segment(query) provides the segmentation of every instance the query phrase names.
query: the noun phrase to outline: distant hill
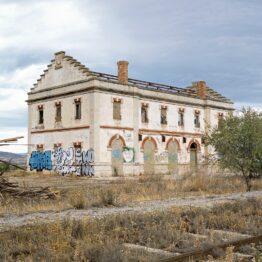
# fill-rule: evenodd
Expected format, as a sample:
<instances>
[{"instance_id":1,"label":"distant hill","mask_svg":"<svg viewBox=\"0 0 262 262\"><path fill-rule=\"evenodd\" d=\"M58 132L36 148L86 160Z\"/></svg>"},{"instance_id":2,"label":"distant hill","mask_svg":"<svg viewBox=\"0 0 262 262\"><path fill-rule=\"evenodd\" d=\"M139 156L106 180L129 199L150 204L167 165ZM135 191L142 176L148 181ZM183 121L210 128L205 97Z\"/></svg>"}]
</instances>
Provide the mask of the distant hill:
<instances>
[{"instance_id":1,"label":"distant hill","mask_svg":"<svg viewBox=\"0 0 262 262\"><path fill-rule=\"evenodd\" d=\"M24 154L13 153L0 151L0 160L3 160L9 162L16 164L20 166L26 166L27 154L23 153Z\"/></svg>"}]
</instances>

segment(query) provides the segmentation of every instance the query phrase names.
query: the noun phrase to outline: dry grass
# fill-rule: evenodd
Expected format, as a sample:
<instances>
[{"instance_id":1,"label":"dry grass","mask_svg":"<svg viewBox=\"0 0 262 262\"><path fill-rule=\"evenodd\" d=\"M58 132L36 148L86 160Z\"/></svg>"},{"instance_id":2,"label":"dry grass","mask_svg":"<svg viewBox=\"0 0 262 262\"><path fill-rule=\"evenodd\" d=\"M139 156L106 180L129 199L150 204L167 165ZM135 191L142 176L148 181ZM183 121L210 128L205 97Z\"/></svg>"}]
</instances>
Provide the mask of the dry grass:
<instances>
[{"instance_id":1,"label":"dry grass","mask_svg":"<svg viewBox=\"0 0 262 262\"><path fill-rule=\"evenodd\" d=\"M41 186L39 185L54 187L54 190L59 192L60 197L55 200L13 199L7 196L0 197L0 215L11 213L21 214L30 212L45 211L58 211L71 208L84 209L91 207L96 207L119 206L142 201L179 197L228 193L245 191L245 186L240 177L228 177L208 176L200 174L184 177L178 180L171 179L167 176L154 176L140 177L135 179L129 180L120 179L108 181L101 181L91 180L87 178L65 177L53 177L43 178L33 175L34 176L11 177L12 181L18 181L22 187ZM262 189L262 180L255 180L253 187L257 190Z\"/></svg>"},{"instance_id":2,"label":"dry grass","mask_svg":"<svg viewBox=\"0 0 262 262\"><path fill-rule=\"evenodd\" d=\"M174 208L164 212L155 212L146 214L120 215L116 215L105 218L99 220L87 219L81 221L67 220L47 225L37 225L16 229L0 234L0 261L98 261L102 262L109 261L151 261L149 260L128 256L122 249L121 243L130 243L177 252L187 252L190 248L202 246L197 241L187 238L187 232L200 232L206 228L213 229L226 229L232 231L242 231L246 233L258 234L262 234L262 216L260 208L262 204L262 199L258 200L246 201L223 205L220 205L210 210L198 208ZM228 250L224 261L230 261L230 250Z\"/></svg>"},{"instance_id":3,"label":"dry grass","mask_svg":"<svg viewBox=\"0 0 262 262\"><path fill-rule=\"evenodd\" d=\"M18 182L21 186L28 187L40 185L43 181L51 187L54 186L54 190L59 192L59 197L55 200L13 199L9 197L2 196L0 199L0 215L11 213L21 214L30 212L45 211L57 211L70 208L83 209L93 207L119 206L142 201L179 197L228 193L245 191L245 186L243 182L240 178L235 176L231 177L208 176L201 174L193 176L187 176L178 180L171 179L166 176L154 176L140 177L136 179L129 180L120 179L109 181L97 181L86 178L64 177L46 177L30 176L26 175L22 176L20 171L20 177L12 178L11 179ZM262 189L262 180L256 180L253 187L257 190ZM65 187L59 188L63 183ZM10 177L14 174L9 174Z\"/></svg>"}]
</instances>

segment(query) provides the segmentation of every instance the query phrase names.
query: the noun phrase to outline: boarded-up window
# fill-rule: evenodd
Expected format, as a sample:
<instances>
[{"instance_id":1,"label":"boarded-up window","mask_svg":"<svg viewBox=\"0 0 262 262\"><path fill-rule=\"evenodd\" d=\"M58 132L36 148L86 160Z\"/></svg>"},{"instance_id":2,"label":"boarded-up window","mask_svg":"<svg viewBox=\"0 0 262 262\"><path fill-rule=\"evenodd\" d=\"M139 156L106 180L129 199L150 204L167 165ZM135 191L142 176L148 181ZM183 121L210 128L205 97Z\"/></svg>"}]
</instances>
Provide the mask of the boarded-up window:
<instances>
[{"instance_id":1,"label":"boarded-up window","mask_svg":"<svg viewBox=\"0 0 262 262\"><path fill-rule=\"evenodd\" d=\"M123 142L121 139L116 138L112 141L111 145L112 145L111 157L112 165L112 174L115 176L123 175Z\"/></svg>"},{"instance_id":2,"label":"boarded-up window","mask_svg":"<svg viewBox=\"0 0 262 262\"><path fill-rule=\"evenodd\" d=\"M178 113L178 126L184 126L184 111L183 113L182 111Z\"/></svg>"},{"instance_id":3,"label":"boarded-up window","mask_svg":"<svg viewBox=\"0 0 262 262\"><path fill-rule=\"evenodd\" d=\"M167 123L167 108L165 107L161 107L161 120L160 118L161 124L166 125Z\"/></svg>"},{"instance_id":4,"label":"boarded-up window","mask_svg":"<svg viewBox=\"0 0 262 262\"><path fill-rule=\"evenodd\" d=\"M145 141L144 146L144 171L145 175L153 175L155 170L155 152L156 148L154 143L152 139L150 141L149 139Z\"/></svg>"},{"instance_id":5,"label":"boarded-up window","mask_svg":"<svg viewBox=\"0 0 262 262\"><path fill-rule=\"evenodd\" d=\"M81 119L81 100L75 100L75 119Z\"/></svg>"},{"instance_id":6,"label":"boarded-up window","mask_svg":"<svg viewBox=\"0 0 262 262\"><path fill-rule=\"evenodd\" d=\"M113 119L117 120L121 120L121 101L119 100L114 100L113 103Z\"/></svg>"},{"instance_id":7,"label":"boarded-up window","mask_svg":"<svg viewBox=\"0 0 262 262\"><path fill-rule=\"evenodd\" d=\"M61 122L62 115L61 112L61 103L59 102L55 104L56 108L56 114L55 121L57 122Z\"/></svg>"},{"instance_id":8,"label":"boarded-up window","mask_svg":"<svg viewBox=\"0 0 262 262\"><path fill-rule=\"evenodd\" d=\"M141 109L141 119L142 123L148 123L149 119L148 121L148 105L146 104L142 104Z\"/></svg>"},{"instance_id":9,"label":"boarded-up window","mask_svg":"<svg viewBox=\"0 0 262 262\"><path fill-rule=\"evenodd\" d=\"M176 142L172 141L171 140L168 144L168 167L170 174L174 174L177 173L177 169L178 155L178 147Z\"/></svg>"}]
</instances>

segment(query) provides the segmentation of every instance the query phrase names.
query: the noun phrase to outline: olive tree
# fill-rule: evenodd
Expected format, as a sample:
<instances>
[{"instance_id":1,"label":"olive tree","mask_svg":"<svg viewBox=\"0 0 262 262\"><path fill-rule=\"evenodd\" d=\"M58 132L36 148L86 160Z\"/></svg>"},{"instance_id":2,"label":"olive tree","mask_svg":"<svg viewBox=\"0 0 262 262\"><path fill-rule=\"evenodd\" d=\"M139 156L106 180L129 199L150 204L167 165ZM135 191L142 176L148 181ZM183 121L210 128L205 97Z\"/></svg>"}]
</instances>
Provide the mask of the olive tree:
<instances>
[{"instance_id":1,"label":"olive tree","mask_svg":"<svg viewBox=\"0 0 262 262\"><path fill-rule=\"evenodd\" d=\"M217 158L222 167L230 170L241 175L245 182L247 191L251 191L251 181L262 177L262 114L250 109L243 109L240 115L231 114L225 118L220 120L218 127L212 131L208 138L208 144L213 146L215 148L218 158Z\"/></svg>"}]
</instances>

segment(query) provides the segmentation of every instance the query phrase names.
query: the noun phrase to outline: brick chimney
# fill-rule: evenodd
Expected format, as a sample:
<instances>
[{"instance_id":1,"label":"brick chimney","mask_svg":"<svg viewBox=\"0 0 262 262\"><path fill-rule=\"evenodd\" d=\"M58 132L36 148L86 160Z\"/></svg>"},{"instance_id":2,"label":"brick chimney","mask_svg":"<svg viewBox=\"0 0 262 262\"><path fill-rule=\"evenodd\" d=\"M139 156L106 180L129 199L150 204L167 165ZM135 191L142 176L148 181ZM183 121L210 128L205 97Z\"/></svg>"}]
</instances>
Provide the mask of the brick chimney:
<instances>
[{"instance_id":1,"label":"brick chimney","mask_svg":"<svg viewBox=\"0 0 262 262\"><path fill-rule=\"evenodd\" d=\"M128 66L129 62L127 61L119 61L117 62L118 68L118 79L120 83L124 84L128 84Z\"/></svg>"},{"instance_id":2,"label":"brick chimney","mask_svg":"<svg viewBox=\"0 0 262 262\"><path fill-rule=\"evenodd\" d=\"M206 82L204 81L198 81L194 84L196 84L196 90L197 94L200 98L205 99L206 97L207 89Z\"/></svg>"}]
</instances>

